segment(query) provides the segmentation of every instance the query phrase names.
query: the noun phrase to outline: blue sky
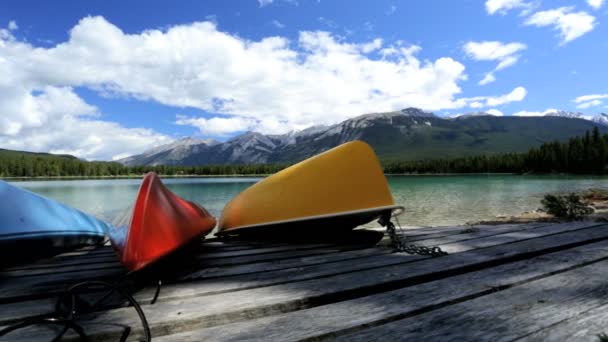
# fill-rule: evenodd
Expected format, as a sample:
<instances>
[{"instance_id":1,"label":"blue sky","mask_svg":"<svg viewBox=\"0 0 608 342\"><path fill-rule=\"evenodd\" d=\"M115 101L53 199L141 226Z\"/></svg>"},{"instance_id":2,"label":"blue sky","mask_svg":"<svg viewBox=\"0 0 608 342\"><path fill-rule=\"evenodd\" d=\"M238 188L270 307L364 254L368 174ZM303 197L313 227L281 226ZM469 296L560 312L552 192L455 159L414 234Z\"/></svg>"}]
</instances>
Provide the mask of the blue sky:
<instances>
[{"instance_id":1,"label":"blue sky","mask_svg":"<svg viewBox=\"0 0 608 342\"><path fill-rule=\"evenodd\" d=\"M224 140L248 130L277 134L318 124L331 124L363 113L388 111L415 105L443 116L482 110L498 115L541 115L551 109L580 111L590 115L608 111L608 93L605 57L608 53L607 5L602 0L574 1L547 0L421 1L240 0L236 1L60 1L46 2L22 1L0 4L0 112L0 148L69 153L88 159L116 159L186 136Z\"/></svg>"}]
</instances>

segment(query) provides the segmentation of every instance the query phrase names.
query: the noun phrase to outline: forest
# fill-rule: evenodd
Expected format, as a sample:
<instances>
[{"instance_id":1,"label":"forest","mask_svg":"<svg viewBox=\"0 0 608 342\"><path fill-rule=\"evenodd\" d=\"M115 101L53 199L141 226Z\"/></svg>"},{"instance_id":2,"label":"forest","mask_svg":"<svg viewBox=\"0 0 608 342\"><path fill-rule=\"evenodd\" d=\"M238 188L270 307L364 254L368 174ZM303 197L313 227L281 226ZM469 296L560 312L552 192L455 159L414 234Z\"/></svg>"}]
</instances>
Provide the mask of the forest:
<instances>
[{"instance_id":1,"label":"forest","mask_svg":"<svg viewBox=\"0 0 608 342\"><path fill-rule=\"evenodd\" d=\"M588 174L608 174L608 134L601 135L596 126L591 132L587 131L583 137L574 137L564 142L555 141L543 144L524 153L515 153L488 155L446 159L432 159L413 161L402 161L383 163L384 170L386 174L421 173L515 173L519 174L532 173L542 174L553 173Z\"/></svg>"},{"instance_id":2,"label":"forest","mask_svg":"<svg viewBox=\"0 0 608 342\"><path fill-rule=\"evenodd\" d=\"M557 141L543 144L526 152L443 159L430 159L411 161L397 161L383 162L384 172L388 174L453 173L560 173L583 174L608 174L608 134L601 135L598 129L594 128L581 137L575 137L563 142ZM136 166L128 167L116 162L91 162L78 159L72 156L0 150L0 177L107 177L138 176L150 171L163 175L177 176L182 175L263 175L275 173L289 165L283 164L223 165L187 166Z\"/></svg>"}]
</instances>

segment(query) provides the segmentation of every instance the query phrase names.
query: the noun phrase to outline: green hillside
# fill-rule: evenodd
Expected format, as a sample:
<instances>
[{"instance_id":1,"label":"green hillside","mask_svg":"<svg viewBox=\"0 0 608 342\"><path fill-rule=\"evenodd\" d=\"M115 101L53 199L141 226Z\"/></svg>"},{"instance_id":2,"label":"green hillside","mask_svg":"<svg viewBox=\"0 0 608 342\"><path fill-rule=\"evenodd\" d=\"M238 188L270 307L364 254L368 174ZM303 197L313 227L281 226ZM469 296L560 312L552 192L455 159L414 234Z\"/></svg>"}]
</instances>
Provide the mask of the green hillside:
<instances>
[{"instance_id":1,"label":"green hillside","mask_svg":"<svg viewBox=\"0 0 608 342\"><path fill-rule=\"evenodd\" d=\"M52 177L59 176L98 176L110 174L118 174L120 169L125 169L121 164L112 162L87 162L70 155L56 155L48 153L40 153L0 149L0 177L23 177L46 176Z\"/></svg>"},{"instance_id":2,"label":"green hillside","mask_svg":"<svg viewBox=\"0 0 608 342\"><path fill-rule=\"evenodd\" d=\"M528 151L531 147L537 147L544 143L558 140L565 141L570 137L583 135L598 125L585 120L571 119L556 117L503 117L483 116L451 120L429 120L431 125L418 125L399 130L391 127L383 127L379 125L372 130L367 130L362 138L373 146L381 159L389 161L394 160L415 160L462 157L485 154L487 155ZM608 132L608 128L600 126L602 134Z\"/></svg>"}]
</instances>

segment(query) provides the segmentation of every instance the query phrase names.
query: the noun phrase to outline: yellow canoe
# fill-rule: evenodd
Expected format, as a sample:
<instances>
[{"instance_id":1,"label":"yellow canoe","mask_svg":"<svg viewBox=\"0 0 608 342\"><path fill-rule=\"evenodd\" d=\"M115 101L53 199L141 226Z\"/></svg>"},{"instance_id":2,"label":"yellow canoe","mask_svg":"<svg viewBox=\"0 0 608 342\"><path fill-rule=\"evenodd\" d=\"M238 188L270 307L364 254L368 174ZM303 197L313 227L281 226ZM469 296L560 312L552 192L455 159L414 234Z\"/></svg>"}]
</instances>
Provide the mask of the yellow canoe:
<instances>
[{"instance_id":1,"label":"yellow canoe","mask_svg":"<svg viewBox=\"0 0 608 342\"><path fill-rule=\"evenodd\" d=\"M369 145L360 140L346 143L287 168L258 182L238 195L224 208L218 227L218 235L236 235L277 233L284 234L293 232L328 233L350 230L360 225L371 221L383 215L389 215L404 208L395 205L386 179L375 153Z\"/></svg>"}]
</instances>

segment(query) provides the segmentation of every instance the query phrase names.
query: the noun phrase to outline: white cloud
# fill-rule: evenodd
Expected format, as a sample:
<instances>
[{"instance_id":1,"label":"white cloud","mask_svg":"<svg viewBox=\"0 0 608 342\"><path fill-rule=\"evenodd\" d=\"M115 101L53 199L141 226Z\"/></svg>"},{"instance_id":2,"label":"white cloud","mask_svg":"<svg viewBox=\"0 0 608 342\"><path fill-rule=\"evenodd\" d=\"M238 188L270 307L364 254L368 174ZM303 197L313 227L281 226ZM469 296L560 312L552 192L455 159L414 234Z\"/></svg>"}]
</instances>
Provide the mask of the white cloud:
<instances>
[{"instance_id":1,"label":"white cloud","mask_svg":"<svg viewBox=\"0 0 608 342\"><path fill-rule=\"evenodd\" d=\"M496 80L494 72L501 70L513 65L518 61L520 57L518 53L528 48L525 44L517 42L508 43L504 43L497 41L484 41L480 42L468 41L463 47L464 50L468 57L478 61L497 61L498 63L492 72L486 73L483 79L477 84L482 85L488 84Z\"/></svg>"},{"instance_id":2,"label":"white cloud","mask_svg":"<svg viewBox=\"0 0 608 342\"><path fill-rule=\"evenodd\" d=\"M391 15L395 13L397 9L397 6L395 5L391 5L387 11L386 13L387 15Z\"/></svg>"},{"instance_id":3,"label":"white cloud","mask_svg":"<svg viewBox=\"0 0 608 342\"><path fill-rule=\"evenodd\" d=\"M281 29L285 27L285 24L284 24L277 20L274 20L270 23L277 28Z\"/></svg>"},{"instance_id":4,"label":"white cloud","mask_svg":"<svg viewBox=\"0 0 608 342\"><path fill-rule=\"evenodd\" d=\"M593 8L597 10L601 8L603 6L604 2L604 0L587 0L587 4Z\"/></svg>"},{"instance_id":5,"label":"white cloud","mask_svg":"<svg viewBox=\"0 0 608 342\"><path fill-rule=\"evenodd\" d=\"M0 111L5 113L0 120L0 146L10 149L34 151L47 151L53 153L66 153L89 159L115 159L122 156L138 153L150 147L169 142L170 138L147 129L135 128L126 128L114 123L98 120L99 114L96 108L86 103L68 87L54 87L48 86L43 88L35 95L25 92L21 89L0 95Z\"/></svg>"},{"instance_id":6,"label":"white cloud","mask_svg":"<svg viewBox=\"0 0 608 342\"><path fill-rule=\"evenodd\" d=\"M488 72L490 73L486 73L483 79L478 82L479 85L485 85L493 82L497 80L492 72Z\"/></svg>"},{"instance_id":7,"label":"white cloud","mask_svg":"<svg viewBox=\"0 0 608 342\"><path fill-rule=\"evenodd\" d=\"M517 53L526 49L527 47L525 44L516 42L508 43L504 43L497 41L485 41L479 42L469 41L463 47L466 54L472 59L486 61L502 61L508 58L514 57Z\"/></svg>"},{"instance_id":8,"label":"white cloud","mask_svg":"<svg viewBox=\"0 0 608 342\"><path fill-rule=\"evenodd\" d=\"M520 8L526 9L530 7L530 4L522 0L487 0L485 4L486 10L488 14L492 15L497 13L504 14L513 9Z\"/></svg>"},{"instance_id":9,"label":"white cloud","mask_svg":"<svg viewBox=\"0 0 608 342\"><path fill-rule=\"evenodd\" d=\"M509 95L462 97L459 83L467 78L464 65L448 56L432 60L422 60L417 57L421 47L402 44L387 45L380 39L356 43L346 41L327 32L301 32L297 40L291 42L281 37L271 37L253 41L219 31L213 23L201 22L176 26L163 30L150 30L135 34L127 34L101 17L86 17L71 29L68 40L48 48L17 40L7 30L0 42L0 120L0 147L68 151L86 158L111 158L128 151L134 153L146 147L169 141L169 137L150 130L123 127L114 123L103 121L103 114L80 98L74 90L82 86L104 94L154 102L178 108L188 107L202 110L212 114L202 120L196 117L177 117L178 124L194 126L205 134L225 135L245 129L273 133L320 124L335 123L362 113L389 111L411 106L429 110L454 109L478 106L493 107L523 99L527 93L523 87L516 87ZM384 49L391 49L391 55L383 57Z\"/></svg>"},{"instance_id":10,"label":"white cloud","mask_svg":"<svg viewBox=\"0 0 608 342\"><path fill-rule=\"evenodd\" d=\"M520 111L512 114L514 115L512 116L532 117L535 116L545 116L545 115L550 113L554 113L558 111L557 109L549 108L551 109L546 109L546 110L542 112L536 111Z\"/></svg>"},{"instance_id":11,"label":"white cloud","mask_svg":"<svg viewBox=\"0 0 608 342\"><path fill-rule=\"evenodd\" d=\"M608 98L608 94L592 94L590 95L586 95L580 96L574 99L575 104L576 103L580 103L589 101L594 100L599 100L606 99Z\"/></svg>"},{"instance_id":12,"label":"white cloud","mask_svg":"<svg viewBox=\"0 0 608 342\"><path fill-rule=\"evenodd\" d=\"M16 21L12 20L10 21L9 22L9 23L7 27L10 31L13 31L18 29L18 25L17 25Z\"/></svg>"},{"instance_id":13,"label":"white cloud","mask_svg":"<svg viewBox=\"0 0 608 342\"><path fill-rule=\"evenodd\" d=\"M486 100L486 106L497 106L513 102L517 102L521 101L526 97L527 93L526 89L520 86L516 88L508 94L500 96L494 97L488 97Z\"/></svg>"},{"instance_id":14,"label":"white cloud","mask_svg":"<svg viewBox=\"0 0 608 342\"><path fill-rule=\"evenodd\" d=\"M544 11L537 12L528 17L524 23L524 25L530 25L540 27L549 26L553 26L555 30L559 31L559 34L562 40L561 44L567 43L593 30L596 24L595 17L584 11L573 12L574 7L560 7L560 8Z\"/></svg>"},{"instance_id":15,"label":"white cloud","mask_svg":"<svg viewBox=\"0 0 608 342\"><path fill-rule=\"evenodd\" d=\"M604 99L608 99L608 94L592 94L590 95L586 95L580 96L574 99L573 101L578 104L577 108L581 109L585 109L602 105Z\"/></svg>"},{"instance_id":16,"label":"white cloud","mask_svg":"<svg viewBox=\"0 0 608 342\"><path fill-rule=\"evenodd\" d=\"M485 111L487 113L494 116L504 116L503 112L499 110L495 109L490 109Z\"/></svg>"},{"instance_id":17,"label":"white cloud","mask_svg":"<svg viewBox=\"0 0 608 342\"><path fill-rule=\"evenodd\" d=\"M578 105L577 104L577 108L582 109L586 109L592 107L598 106L602 104L603 102L600 100L595 99L597 100L593 100L586 102L582 103Z\"/></svg>"},{"instance_id":18,"label":"white cloud","mask_svg":"<svg viewBox=\"0 0 608 342\"><path fill-rule=\"evenodd\" d=\"M199 129L201 133L205 135L224 136L234 132L247 131L256 127L256 120L251 118L235 117L224 118L218 117L208 118L195 118L182 115L177 116L176 124L181 125L193 126Z\"/></svg>"}]
</instances>

